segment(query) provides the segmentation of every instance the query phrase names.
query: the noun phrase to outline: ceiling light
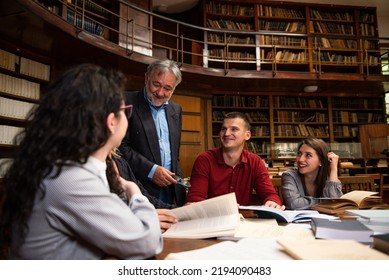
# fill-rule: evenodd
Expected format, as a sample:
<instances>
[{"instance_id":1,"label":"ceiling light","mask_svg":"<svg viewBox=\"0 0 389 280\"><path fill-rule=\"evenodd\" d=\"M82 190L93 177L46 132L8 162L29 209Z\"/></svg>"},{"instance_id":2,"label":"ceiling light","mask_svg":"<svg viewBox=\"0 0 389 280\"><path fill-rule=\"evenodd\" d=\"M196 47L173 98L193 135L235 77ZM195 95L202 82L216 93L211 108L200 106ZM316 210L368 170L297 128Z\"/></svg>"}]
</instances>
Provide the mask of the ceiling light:
<instances>
[{"instance_id":1,"label":"ceiling light","mask_svg":"<svg viewBox=\"0 0 389 280\"><path fill-rule=\"evenodd\" d=\"M313 93L317 91L318 90L318 86L316 85L307 85L305 86L304 87L304 92L307 93Z\"/></svg>"}]
</instances>

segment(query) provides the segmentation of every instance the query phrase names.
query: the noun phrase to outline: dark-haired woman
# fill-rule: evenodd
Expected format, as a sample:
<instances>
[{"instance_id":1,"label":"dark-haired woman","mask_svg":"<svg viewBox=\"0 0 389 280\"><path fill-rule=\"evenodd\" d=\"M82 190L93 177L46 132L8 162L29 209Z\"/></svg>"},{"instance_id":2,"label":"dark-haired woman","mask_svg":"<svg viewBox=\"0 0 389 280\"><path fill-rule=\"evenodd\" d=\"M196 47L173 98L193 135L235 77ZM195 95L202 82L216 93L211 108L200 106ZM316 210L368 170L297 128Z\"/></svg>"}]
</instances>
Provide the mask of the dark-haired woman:
<instances>
[{"instance_id":1,"label":"dark-haired woman","mask_svg":"<svg viewBox=\"0 0 389 280\"><path fill-rule=\"evenodd\" d=\"M82 64L71 68L49 86L39 105L29 116L29 123L23 134L18 136L19 148L13 163L5 176L1 196L4 200L0 225L0 243L8 249L8 258L15 259L100 259L108 257L123 259L141 259L148 258L160 252L162 248L162 241L158 218L155 209L141 193L136 184L128 184L124 189L115 172L107 172L113 176L107 178L106 169L114 167L106 164L106 159L112 149L119 146L125 134L128 124L127 116L132 106L125 106L123 96L125 78L120 72L108 70L98 66L89 64ZM125 191L130 199L127 205L118 196Z\"/></svg>"},{"instance_id":2,"label":"dark-haired woman","mask_svg":"<svg viewBox=\"0 0 389 280\"><path fill-rule=\"evenodd\" d=\"M316 203L320 202L320 198L339 198L342 194L342 186L338 176L338 164L339 156L333 152L329 151L325 142L321 139L311 137L302 141L299 146L296 159L297 169L289 170L282 174L282 191L283 201L287 209L295 210L302 209L309 209Z\"/></svg>"}]
</instances>

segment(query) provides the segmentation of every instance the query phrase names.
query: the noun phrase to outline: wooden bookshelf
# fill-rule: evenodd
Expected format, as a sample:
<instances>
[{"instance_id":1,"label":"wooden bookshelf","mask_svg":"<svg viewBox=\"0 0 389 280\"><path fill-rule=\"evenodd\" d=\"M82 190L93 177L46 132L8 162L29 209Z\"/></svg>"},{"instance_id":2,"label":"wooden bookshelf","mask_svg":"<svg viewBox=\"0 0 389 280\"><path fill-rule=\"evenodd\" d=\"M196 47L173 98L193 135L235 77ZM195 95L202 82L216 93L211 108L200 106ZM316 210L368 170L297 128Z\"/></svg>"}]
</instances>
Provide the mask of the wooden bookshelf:
<instances>
[{"instance_id":1,"label":"wooden bookshelf","mask_svg":"<svg viewBox=\"0 0 389 280\"><path fill-rule=\"evenodd\" d=\"M256 1L232 1L204 0L204 26L226 32L214 34L210 31L205 31L205 43L204 50L207 55L204 59L204 65L211 67L225 67L221 58L231 58L235 65L226 65L233 69L240 62L240 69L245 69L289 71L298 71L316 73L328 72L341 73L380 74L380 65L376 9L372 7L299 3L290 2ZM238 38L243 35L230 34L227 32L236 30L264 32L258 35L246 34L239 45L232 54L233 48L228 48L230 44L229 38Z\"/></svg>"},{"instance_id":2,"label":"wooden bookshelf","mask_svg":"<svg viewBox=\"0 0 389 280\"><path fill-rule=\"evenodd\" d=\"M212 106L212 133L215 147L219 145L219 139L218 135L223 117L227 112L238 111L245 113L248 117L252 126L252 137L246 148L264 157L279 158L293 158L298 143L303 139L309 136L318 137L329 143L338 143L346 145L344 157L354 156L351 146L355 143L360 142L359 125L381 124L385 121L384 103L381 97L344 97L328 96L306 97L283 95L214 95Z\"/></svg>"},{"instance_id":3,"label":"wooden bookshelf","mask_svg":"<svg viewBox=\"0 0 389 280\"><path fill-rule=\"evenodd\" d=\"M114 24L114 22L112 14L114 10L114 1L108 0L95 0L91 1L87 0L38 0L38 2L49 10L66 20L66 21L80 29L95 35L101 36L108 40L113 40L114 34L110 34L110 29Z\"/></svg>"},{"instance_id":4,"label":"wooden bookshelf","mask_svg":"<svg viewBox=\"0 0 389 280\"><path fill-rule=\"evenodd\" d=\"M6 158L11 157L15 146L14 137L26 126L28 113L39 103L41 88L47 84L51 79L53 69L51 60L32 53L12 45L7 42L0 42L0 158Z\"/></svg>"},{"instance_id":5,"label":"wooden bookshelf","mask_svg":"<svg viewBox=\"0 0 389 280\"><path fill-rule=\"evenodd\" d=\"M224 68L225 60L229 64L228 68L232 68L257 70L257 45L255 35L249 34L242 32L240 34L235 31L255 31L255 5L252 3L239 3L239 5L226 1L219 2L207 1L204 6L204 26L213 29L226 31L231 30L232 32L221 33L204 31L204 54L203 65L206 67Z\"/></svg>"}]
</instances>

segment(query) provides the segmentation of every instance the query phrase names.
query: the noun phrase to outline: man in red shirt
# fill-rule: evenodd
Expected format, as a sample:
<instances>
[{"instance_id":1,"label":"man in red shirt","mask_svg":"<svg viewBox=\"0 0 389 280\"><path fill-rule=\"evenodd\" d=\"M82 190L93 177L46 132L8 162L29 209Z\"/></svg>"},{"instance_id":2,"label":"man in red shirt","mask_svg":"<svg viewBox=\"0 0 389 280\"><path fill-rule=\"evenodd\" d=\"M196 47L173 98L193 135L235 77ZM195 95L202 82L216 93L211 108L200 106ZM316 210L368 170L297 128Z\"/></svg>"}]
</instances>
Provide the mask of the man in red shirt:
<instances>
[{"instance_id":1,"label":"man in red shirt","mask_svg":"<svg viewBox=\"0 0 389 280\"><path fill-rule=\"evenodd\" d=\"M246 116L239 112L230 112L224 118L222 126L219 134L221 142L221 147L209 150L200 154L194 164L190 180L191 187L188 192L187 197L187 203L196 202L232 192L234 191L239 205L251 205L252 190L255 190L260 202L265 205L283 210L285 209L271 181L263 160L259 156L244 149L245 142L250 139L251 135L249 122Z\"/></svg>"}]
</instances>

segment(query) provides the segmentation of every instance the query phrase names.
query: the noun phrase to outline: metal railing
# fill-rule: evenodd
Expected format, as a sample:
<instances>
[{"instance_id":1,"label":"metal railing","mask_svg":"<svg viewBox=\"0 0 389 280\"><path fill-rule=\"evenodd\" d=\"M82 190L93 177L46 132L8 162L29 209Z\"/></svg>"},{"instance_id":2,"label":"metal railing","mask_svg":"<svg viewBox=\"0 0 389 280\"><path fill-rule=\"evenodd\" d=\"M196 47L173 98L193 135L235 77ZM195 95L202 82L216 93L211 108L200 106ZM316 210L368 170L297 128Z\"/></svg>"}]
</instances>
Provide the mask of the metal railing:
<instances>
[{"instance_id":1,"label":"metal railing","mask_svg":"<svg viewBox=\"0 0 389 280\"><path fill-rule=\"evenodd\" d=\"M353 71L367 77L372 74L380 74L389 75L388 64L389 49L388 45L377 50L371 50L361 49L362 43L358 43L359 49L350 49L350 57L347 57L347 53L336 62L326 58L330 54L319 44L313 43L310 49L307 43L305 46L288 48L283 46L259 44L258 36L283 36L287 35L296 38L307 39L312 36L312 42L321 36L303 34L266 31L247 31L223 30L200 27L168 18L140 8L124 0L116 0L120 7L117 12L92 1L75 0L73 5L66 0L57 0L62 7L59 11L58 16L62 16L67 22L77 27L78 31L84 31L94 34L112 42L126 49L129 56L134 52L153 57L165 57L176 61L182 64L189 64L207 68L222 68L226 74L230 69L237 69L259 71L270 71L275 75L281 70L308 72L315 73L319 76L328 68L344 67L345 71ZM242 35L253 38L255 42L245 43L231 43L231 36L243 37ZM222 40L210 42L210 32ZM340 39L350 40L349 36L336 36ZM389 38L379 38L380 41L389 41ZM211 51L210 46L214 47ZM284 58L289 55L288 59Z\"/></svg>"}]
</instances>

